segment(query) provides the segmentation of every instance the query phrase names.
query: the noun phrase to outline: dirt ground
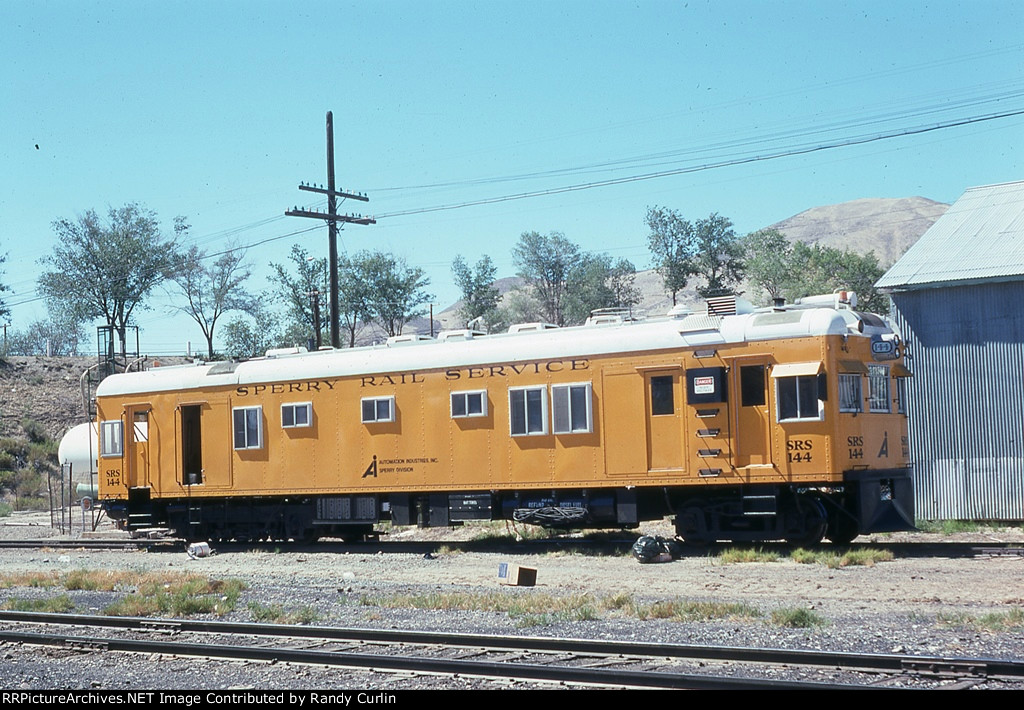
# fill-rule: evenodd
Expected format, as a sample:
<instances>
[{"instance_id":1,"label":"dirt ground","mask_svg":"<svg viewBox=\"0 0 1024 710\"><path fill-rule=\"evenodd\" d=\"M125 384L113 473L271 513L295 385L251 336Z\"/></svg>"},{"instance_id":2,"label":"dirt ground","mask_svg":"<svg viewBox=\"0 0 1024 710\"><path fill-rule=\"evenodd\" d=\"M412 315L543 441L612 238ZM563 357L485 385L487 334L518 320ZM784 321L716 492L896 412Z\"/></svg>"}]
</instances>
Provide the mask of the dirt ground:
<instances>
[{"instance_id":1,"label":"dirt ground","mask_svg":"<svg viewBox=\"0 0 1024 710\"><path fill-rule=\"evenodd\" d=\"M626 551L595 554L569 537L562 546L545 543L543 548L527 540L494 552L481 551L481 545L463 542L481 534L480 528L469 525L452 530L398 528L383 537L384 545L347 549L335 543L293 551L287 546L228 552L199 560L189 559L183 552L1 551L4 570L85 567L147 569L172 567L257 580L270 571L276 580L312 587L331 586L351 579L402 586L423 585L436 588L495 587L498 564L505 562L537 569L537 587L556 593L609 595L624 592L643 598L683 598L822 608L838 614L853 608L898 613L982 613L1024 606L1024 555L1004 554L972 557L902 556L872 565L829 568L820 564L799 564L784 556L779 562L725 564L714 550L688 549L682 558L665 564L639 564ZM857 538L858 546L868 543L957 541L992 545L1012 543L1024 546L1024 532L1019 528L986 529L947 536L919 533ZM16 513L0 520L0 539L35 538L53 534L47 514ZM671 526L666 522L644 526L643 533L671 536ZM391 542L416 542L420 545L389 550ZM430 556L423 555L424 542L434 543ZM492 526L487 532L498 534L504 530Z\"/></svg>"}]
</instances>

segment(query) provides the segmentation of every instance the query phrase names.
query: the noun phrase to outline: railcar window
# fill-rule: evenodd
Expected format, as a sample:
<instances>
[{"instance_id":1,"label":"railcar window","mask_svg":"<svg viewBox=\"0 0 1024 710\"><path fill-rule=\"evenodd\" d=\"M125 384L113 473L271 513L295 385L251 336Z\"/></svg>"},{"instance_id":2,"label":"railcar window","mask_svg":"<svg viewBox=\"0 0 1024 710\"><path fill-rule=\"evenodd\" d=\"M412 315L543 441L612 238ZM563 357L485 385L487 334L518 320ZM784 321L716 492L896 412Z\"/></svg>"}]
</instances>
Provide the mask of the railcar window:
<instances>
[{"instance_id":1,"label":"railcar window","mask_svg":"<svg viewBox=\"0 0 1024 710\"><path fill-rule=\"evenodd\" d=\"M798 376L777 378L778 420L819 420L823 418L823 393L820 387L820 377L816 375L800 375Z\"/></svg>"},{"instance_id":2,"label":"railcar window","mask_svg":"<svg viewBox=\"0 0 1024 710\"><path fill-rule=\"evenodd\" d=\"M741 390L741 406L762 406L766 404L765 365L753 365L751 366L741 366L740 370Z\"/></svg>"},{"instance_id":3,"label":"railcar window","mask_svg":"<svg viewBox=\"0 0 1024 710\"><path fill-rule=\"evenodd\" d=\"M862 379L860 374L839 374L838 378L839 412L850 412L854 413L863 411Z\"/></svg>"},{"instance_id":4,"label":"railcar window","mask_svg":"<svg viewBox=\"0 0 1024 710\"><path fill-rule=\"evenodd\" d=\"M651 398L651 415L669 415L674 414L674 397L673 376L654 376L650 378Z\"/></svg>"},{"instance_id":5,"label":"railcar window","mask_svg":"<svg viewBox=\"0 0 1024 710\"><path fill-rule=\"evenodd\" d=\"M870 364L868 368L869 390L869 407L871 412L887 413L891 412L889 374L889 368L884 365Z\"/></svg>"},{"instance_id":6,"label":"railcar window","mask_svg":"<svg viewBox=\"0 0 1024 710\"><path fill-rule=\"evenodd\" d=\"M396 412L394 404L395 400L394 396L386 396L388 397L366 398L361 399L362 423L389 422L394 422Z\"/></svg>"},{"instance_id":7,"label":"railcar window","mask_svg":"<svg viewBox=\"0 0 1024 710\"><path fill-rule=\"evenodd\" d=\"M588 433L593 430L592 413L592 386L590 382L565 385L552 385L553 428L555 434L580 433Z\"/></svg>"},{"instance_id":8,"label":"railcar window","mask_svg":"<svg viewBox=\"0 0 1024 710\"><path fill-rule=\"evenodd\" d=\"M262 448L262 406L233 408L234 449L238 450Z\"/></svg>"},{"instance_id":9,"label":"railcar window","mask_svg":"<svg viewBox=\"0 0 1024 710\"><path fill-rule=\"evenodd\" d=\"M296 403L282 404L281 409L281 415L282 427L289 428L309 427L311 424L312 405L310 401L303 403Z\"/></svg>"},{"instance_id":10,"label":"railcar window","mask_svg":"<svg viewBox=\"0 0 1024 710\"><path fill-rule=\"evenodd\" d=\"M487 392L483 390L478 391L456 392L451 393L451 418L483 417L487 416Z\"/></svg>"},{"instance_id":11,"label":"railcar window","mask_svg":"<svg viewBox=\"0 0 1024 710\"><path fill-rule=\"evenodd\" d=\"M123 426L121 420L114 420L101 422L101 456L106 457L120 457L123 452Z\"/></svg>"},{"instance_id":12,"label":"railcar window","mask_svg":"<svg viewBox=\"0 0 1024 710\"><path fill-rule=\"evenodd\" d=\"M510 412L510 428L512 436L535 435L542 435L547 433L547 402L546 387L528 387L526 388L510 388L509 392Z\"/></svg>"},{"instance_id":13,"label":"railcar window","mask_svg":"<svg viewBox=\"0 0 1024 710\"><path fill-rule=\"evenodd\" d=\"M136 411L133 416L134 423L133 426L133 437L135 442L142 443L148 441L148 412L144 411Z\"/></svg>"}]
</instances>

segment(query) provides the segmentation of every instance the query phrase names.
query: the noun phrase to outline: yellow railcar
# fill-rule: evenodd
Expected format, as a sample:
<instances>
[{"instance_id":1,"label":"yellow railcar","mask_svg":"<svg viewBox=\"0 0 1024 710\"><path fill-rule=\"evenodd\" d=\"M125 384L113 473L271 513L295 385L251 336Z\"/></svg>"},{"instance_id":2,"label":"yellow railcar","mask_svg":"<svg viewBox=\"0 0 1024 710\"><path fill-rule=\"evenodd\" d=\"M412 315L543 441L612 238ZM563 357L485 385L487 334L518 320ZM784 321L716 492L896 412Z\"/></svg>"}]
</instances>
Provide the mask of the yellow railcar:
<instances>
[{"instance_id":1,"label":"yellow railcar","mask_svg":"<svg viewBox=\"0 0 1024 710\"><path fill-rule=\"evenodd\" d=\"M383 519L399 524L450 525L477 519L511 519L550 526L625 527L674 514L678 533L688 539L847 541L859 533L912 528L913 512L901 378L907 376L898 338L877 316L856 312L844 294L736 315L679 313L640 322L614 315L597 316L581 327L514 326L507 334L485 336L468 331L393 338L383 345L348 350L274 351L256 360L161 368L109 377L97 389L100 497L109 514L129 527L167 525L189 538L309 539L324 535L359 537Z\"/></svg>"}]
</instances>

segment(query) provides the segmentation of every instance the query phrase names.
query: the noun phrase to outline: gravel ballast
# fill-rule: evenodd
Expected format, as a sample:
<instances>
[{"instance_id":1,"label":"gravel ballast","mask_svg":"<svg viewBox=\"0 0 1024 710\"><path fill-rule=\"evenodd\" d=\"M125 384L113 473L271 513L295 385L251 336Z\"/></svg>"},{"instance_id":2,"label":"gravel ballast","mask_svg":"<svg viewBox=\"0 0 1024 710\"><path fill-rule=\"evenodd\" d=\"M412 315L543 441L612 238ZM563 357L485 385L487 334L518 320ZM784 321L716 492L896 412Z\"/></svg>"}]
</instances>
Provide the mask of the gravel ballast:
<instances>
[{"instance_id":1,"label":"gravel ballast","mask_svg":"<svg viewBox=\"0 0 1024 710\"><path fill-rule=\"evenodd\" d=\"M536 551L528 542L498 553L457 542L468 530L437 532L454 541L440 542L432 555L398 545L398 551L346 551L340 546L295 549L285 545L252 551L228 551L193 560L182 551L3 550L1 575L23 572L68 572L76 569L191 572L219 579L238 578L247 584L234 611L220 618L251 622L250 604L306 611L321 625L430 630L468 633L608 638L655 642L1024 659L1024 627L989 632L973 622L985 615L1024 608L1024 557L1013 555L959 558L913 556L864 566L835 568L791 561L725 564L713 554L694 551L670 563L639 565L630 555L609 550L598 554L569 540L563 549ZM155 688L453 688L502 687L493 681L402 676L295 666L159 658L6 645L0 647L0 686L8 689ZM401 595L443 595L456 592L466 595L551 595L557 598L591 596L596 618L576 620L556 614L513 615L506 612L389 608L378 601ZM743 604L760 612L760 616L683 622L657 619L640 620L600 603L616 594L644 604L673 599ZM16 587L0 589L0 601L69 594L77 613L97 613L131 588L108 592ZM537 568L537 587L510 588L499 585L496 572L502 562ZM47 529L18 514L0 520L0 538L40 537ZM809 628L787 628L771 622L773 610L809 609L825 623ZM1019 528L975 533L978 542L1024 542ZM423 531L397 530L385 542L422 538ZM646 531L665 535L661 525Z\"/></svg>"}]
</instances>

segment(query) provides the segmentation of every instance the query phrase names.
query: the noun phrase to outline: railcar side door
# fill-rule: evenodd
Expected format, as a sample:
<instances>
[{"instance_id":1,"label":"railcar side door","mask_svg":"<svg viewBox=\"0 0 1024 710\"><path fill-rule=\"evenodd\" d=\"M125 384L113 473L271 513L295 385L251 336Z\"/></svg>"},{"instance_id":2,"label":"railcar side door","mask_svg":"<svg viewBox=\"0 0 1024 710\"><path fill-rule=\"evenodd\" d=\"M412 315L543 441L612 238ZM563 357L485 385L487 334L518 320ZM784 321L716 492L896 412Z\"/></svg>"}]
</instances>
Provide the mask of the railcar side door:
<instances>
[{"instance_id":1,"label":"railcar side door","mask_svg":"<svg viewBox=\"0 0 1024 710\"><path fill-rule=\"evenodd\" d=\"M179 435L178 440L181 446L180 457L179 482L184 485L196 485L204 483L204 471L202 451L202 404L182 404L179 408Z\"/></svg>"},{"instance_id":2,"label":"railcar side door","mask_svg":"<svg viewBox=\"0 0 1024 710\"><path fill-rule=\"evenodd\" d=\"M681 383L682 367L669 370L652 370L644 372L647 397L647 406L646 410L648 466L649 472L681 471L684 467L683 445L684 423L682 411L683 401Z\"/></svg>"},{"instance_id":3,"label":"railcar side door","mask_svg":"<svg viewBox=\"0 0 1024 710\"><path fill-rule=\"evenodd\" d=\"M733 391L739 393L733 409L733 440L734 466L738 468L757 466L772 467L771 434L771 422L768 372L771 361L766 357L756 358L737 358L732 362L733 382Z\"/></svg>"},{"instance_id":4,"label":"railcar side door","mask_svg":"<svg viewBox=\"0 0 1024 710\"><path fill-rule=\"evenodd\" d=\"M124 409L125 441L124 440L125 451L124 464L126 468L126 479L129 487L147 487L151 485L150 472L149 433L148 427L151 408L147 403L139 405L126 405Z\"/></svg>"},{"instance_id":5,"label":"railcar side door","mask_svg":"<svg viewBox=\"0 0 1024 710\"><path fill-rule=\"evenodd\" d=\"M206 401L199 402L191 401L180 402L175 411L175 426L177 438L177 448L175 452L177 459L176 481L183 486L202 486L206 488L227 488L232 486L232 418L227 400L211 398ZM259 429L256 440L263 446L263 430L262 409L255 420ZM226 409L229 414L221 415Z\"/></svg>"}]
</instances>

